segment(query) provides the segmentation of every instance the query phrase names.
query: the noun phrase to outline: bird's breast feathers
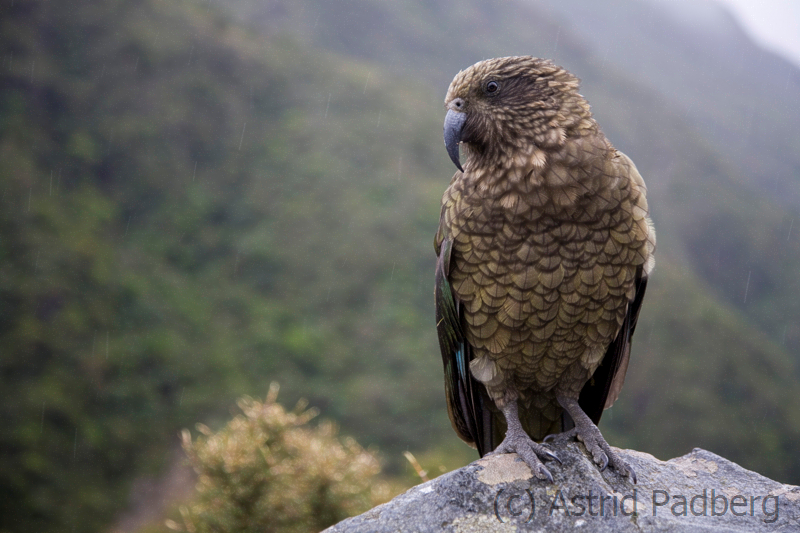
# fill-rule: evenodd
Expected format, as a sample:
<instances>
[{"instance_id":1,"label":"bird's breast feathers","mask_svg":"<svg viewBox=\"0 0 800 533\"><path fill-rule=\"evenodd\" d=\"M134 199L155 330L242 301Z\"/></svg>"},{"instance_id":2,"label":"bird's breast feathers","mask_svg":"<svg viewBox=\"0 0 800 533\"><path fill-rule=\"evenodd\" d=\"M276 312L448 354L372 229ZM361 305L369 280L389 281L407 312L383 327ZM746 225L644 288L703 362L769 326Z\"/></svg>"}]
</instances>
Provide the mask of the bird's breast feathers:
<instances>
[{"instance_id":1,"label":"bird's breast feathers","mask_svg":"<svg viewBox=\"0 0 800 533\"><path fill-rule=\"evenodd\" d=\"M647 215L644 184L632 163L623 153L610 158L594 158L587 167L556 161L540 169L533 168L522 180L512 171L470 173L470 169L456 178L444 195L440 233L453 241L449 278L455 297L463 304L466 340L475 348L476 359L471 366L475 377L488 385L512 374L525 387L550 391L566 372L584 372L588 379L623 323L628 303L634 298L636 271L651 269L655 237Z\"/></svg>"}]
</instances>

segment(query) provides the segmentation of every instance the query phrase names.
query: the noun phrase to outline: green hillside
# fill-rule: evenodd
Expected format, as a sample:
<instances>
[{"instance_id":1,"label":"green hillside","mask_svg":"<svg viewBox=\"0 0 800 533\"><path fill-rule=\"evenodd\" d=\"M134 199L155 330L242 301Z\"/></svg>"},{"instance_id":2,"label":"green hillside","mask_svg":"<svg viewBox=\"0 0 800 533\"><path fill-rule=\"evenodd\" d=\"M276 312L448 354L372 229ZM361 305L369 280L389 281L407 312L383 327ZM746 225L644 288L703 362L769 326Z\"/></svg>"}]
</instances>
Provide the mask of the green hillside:
<instances>
[{"instance_id":1,"label":"green hillside","mask_svg":"<svg viewBox=\"0 0 800 533\"><path fill-rule=\"evenodd\" d=\"M439 402L438 362L428 356L435 336L427 326L428 282L416 273L432 269L430 250L439 192L419 176L437 174L427 167L438 153L438 118L424 116L414 87L395 87L390 79L347 60L310 51L286 39L260 40L193 3L169 4L154 1L64 5L30 2L2 19L6 62L3 74L1 293L3 372L2 482L4 487L1 530L95 530L113 517L135 472L155 469L180 428L226 413L239 393L264 394L270 379L280 379L286 403L304 395L363 441L422 447L431 439L417 428L421 419L445 426L446 414L428 407Z\"/></svg>"},{"instance_id":2,"label":"green hillside","mask_svg":"<svg viewBox=\"0 0 800 533\"><path fill-rule=\"evenodd\" d=\"M540 7L523 3L324 1L227 2L123 0L60 3L29 0L3 7L0 19L0 266L0 492L0 531L93 531L106 529L122 507L136 475L159 473L180 429L201 421L219 427L240 394L263 396L272 379L282 384L281 401L288 405L303 396L365 446L377 445L391 474L405 467L400 452L408 448L432 466L456 467L477 456L454 436L446 416L432 308L433 239L441 195L453 172L441 142L442 98L452 74L482 57L527 53L555 57L584 79L584 91L610 139L634 159L648 183L659 239L658 266L643 310L625 391L602 423L610 442L671 458L700 445L773 478L799 481L800 416L787 399L798 397L798 286L794 274L800 266L800 227L788 234L795 213L751 181L671 100L620 66L597 61L597 52Z\"/></svg>"}]
</instances>

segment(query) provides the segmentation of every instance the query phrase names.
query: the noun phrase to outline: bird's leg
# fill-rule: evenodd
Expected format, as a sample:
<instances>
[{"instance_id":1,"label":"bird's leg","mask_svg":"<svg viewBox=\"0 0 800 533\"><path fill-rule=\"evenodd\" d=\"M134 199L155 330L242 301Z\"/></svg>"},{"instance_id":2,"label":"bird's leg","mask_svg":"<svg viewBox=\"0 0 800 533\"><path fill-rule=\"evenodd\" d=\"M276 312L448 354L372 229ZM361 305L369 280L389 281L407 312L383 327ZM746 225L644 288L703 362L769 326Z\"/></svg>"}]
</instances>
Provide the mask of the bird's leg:
<instances>
[{"instance_id":1,"label":"bird's leg","mask_svg":"<svg viewBox=\"0 0 800 533\"><path fill-rule=\"evenodd\" d=\"M505 438L491 454L516 453L528 466L537 478L553 482L553 477L546 467L542 463L542 459L553 459L559 461L558 457L551 452L544 446L533 441L524 431L519 419L517 401L514 399L507 401L501 409L505 417L507 425L507 430Z\"/></svg>"},{"instance_id":2,"label":"bird's leg","mask_svg":"<svg viewBox=\"0 0 800 533\"><path fill-rule=\"evenodd\" d=\"M576 426L569 431L553 436L549 436L544 440L564 441L576 437L583 442L596 464L600 466L602 472L609 464L622 475L629 476L635 484L637 480L634 470L611 449L598 428L580 407L576 399L558 395L557 400L562 407L570 414Z\"/></svg>"}]
</instances>

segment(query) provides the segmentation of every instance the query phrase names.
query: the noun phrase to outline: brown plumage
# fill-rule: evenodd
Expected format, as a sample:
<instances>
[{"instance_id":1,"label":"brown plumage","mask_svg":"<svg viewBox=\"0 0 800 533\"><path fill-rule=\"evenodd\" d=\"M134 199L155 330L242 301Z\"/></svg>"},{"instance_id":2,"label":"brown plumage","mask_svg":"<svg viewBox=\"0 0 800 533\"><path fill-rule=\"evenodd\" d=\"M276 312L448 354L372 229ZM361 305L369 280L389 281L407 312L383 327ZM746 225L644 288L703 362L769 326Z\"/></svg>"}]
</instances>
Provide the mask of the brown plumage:
<instances>
[{"instance_id":1,"label":"brown plumage","mask_svg":"<svg viewBox=\"0 0 800 533\"><path fill-rule=\"evenodd\" d=\"M617 399L627 368L631 341L648 276L654 265L655 234L649 219L645 184L631 160L612 146L597 125L573 75L549 61L530 57L511 57L483 61L457 74L446 95L445 144L459 170L458 143L465 147L467 158L462 172L457 172L445 193L435 247L438 255L436 292L437 324L444 365L449 415L458 435L484 453L516 451L540 478L553 479L539 459L553 456L545 446L531 442L564 430L559 439L579 436L599 464L609 462L621 473L634 475L630 467L611 451L595 426L602 412Z\"/></svg>"}]
</instances>

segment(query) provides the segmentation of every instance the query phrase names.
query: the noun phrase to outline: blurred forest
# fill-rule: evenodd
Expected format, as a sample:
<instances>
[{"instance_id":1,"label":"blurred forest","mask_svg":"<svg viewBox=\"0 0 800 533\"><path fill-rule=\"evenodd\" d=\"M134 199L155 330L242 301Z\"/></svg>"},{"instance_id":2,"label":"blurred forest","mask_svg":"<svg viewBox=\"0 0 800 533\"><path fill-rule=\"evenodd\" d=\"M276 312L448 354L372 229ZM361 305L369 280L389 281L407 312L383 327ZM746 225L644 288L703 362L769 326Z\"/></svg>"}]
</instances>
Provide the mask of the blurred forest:
<instances>
[{"instance_id":1,"label":"blurred forest","mask_svg":"<svg viewBox=\"0 0 800 533\"><path fill-rule=\"evenodd\" d=\"M427 466L459 467L478 457L452 433L444 405L441 363L432 319L433 234L438 223L439 201L454 171L442 145L443 96L457 70L487 57L527 54L552 58L582 78L582 90L609 139L634 160L646 181L658 237L657 264L640 319L625 389L600 426L611 444L670 458L701 446L779 481L800 483L800 280L800 69L752 44L727 13L708 1L667 3L642 0L524 0L169 0L44 1L3 0L0 15L0 489L0 532L102 531L112 528L138 476L157 476L168 464L182 429L201 422L218 429L229 419L237 396L264 396L272 379L280 382L287 405L303 397L364 446L377 446L390 476L408 469L401 452L410 449Z\"/></svg>"}]
</instances>

